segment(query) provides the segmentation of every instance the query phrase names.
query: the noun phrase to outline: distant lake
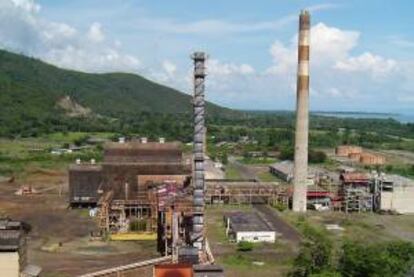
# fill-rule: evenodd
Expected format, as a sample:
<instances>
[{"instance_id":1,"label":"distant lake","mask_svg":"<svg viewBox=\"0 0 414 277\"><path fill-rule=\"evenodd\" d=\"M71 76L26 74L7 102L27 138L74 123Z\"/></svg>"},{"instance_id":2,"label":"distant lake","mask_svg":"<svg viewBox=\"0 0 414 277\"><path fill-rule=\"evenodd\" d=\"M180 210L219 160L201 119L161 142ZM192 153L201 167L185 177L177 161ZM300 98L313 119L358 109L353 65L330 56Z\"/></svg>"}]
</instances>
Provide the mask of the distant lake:
<instances>
[{"instance_id":1,"label":"distant lake","mask_svg":"<svg viewBox=\"0 0 414 277\"><path fill-rule=\"evenodd\" d=\"M414 123L414 114L403 113L399 114L389 113L367 113L337 112L339 113L333 112L314 112L313 114L321 116L327 116L343 118L370 118L383 119L392 118L403 123Z\"/></svg>"}]
</instances>

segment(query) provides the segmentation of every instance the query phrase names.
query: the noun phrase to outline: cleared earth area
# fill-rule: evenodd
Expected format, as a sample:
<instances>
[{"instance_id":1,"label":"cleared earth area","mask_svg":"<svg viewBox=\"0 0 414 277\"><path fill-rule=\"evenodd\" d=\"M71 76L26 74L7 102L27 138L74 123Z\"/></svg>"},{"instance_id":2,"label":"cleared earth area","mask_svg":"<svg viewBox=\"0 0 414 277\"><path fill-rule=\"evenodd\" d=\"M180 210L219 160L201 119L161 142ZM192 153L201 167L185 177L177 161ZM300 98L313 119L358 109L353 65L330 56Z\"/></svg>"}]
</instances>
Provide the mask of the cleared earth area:
<instances>
[{"instance_id":1,"label":"cleared earth area","mask_svg":"<svg viewBox=\"0 0 414 277\"><path fill-rule=\"evenodd\" d=\"M136 262L150 258L157 257L155 242L107 242L90 240L90 231L96 231L96 224L93 218L89 218L87 210L68 209L67 198L67 177L65 171L48 171L40 170L29 173L26 178L11 183L5 182L0 183L0 214L18 220L23 220L32 227L29 237L28 245L29 262L41 266L45 276L72 276L120 265ZM14 195L20 186L30 184L40 193L34 195L20 196Z\"/></svg>"}]
</instances>

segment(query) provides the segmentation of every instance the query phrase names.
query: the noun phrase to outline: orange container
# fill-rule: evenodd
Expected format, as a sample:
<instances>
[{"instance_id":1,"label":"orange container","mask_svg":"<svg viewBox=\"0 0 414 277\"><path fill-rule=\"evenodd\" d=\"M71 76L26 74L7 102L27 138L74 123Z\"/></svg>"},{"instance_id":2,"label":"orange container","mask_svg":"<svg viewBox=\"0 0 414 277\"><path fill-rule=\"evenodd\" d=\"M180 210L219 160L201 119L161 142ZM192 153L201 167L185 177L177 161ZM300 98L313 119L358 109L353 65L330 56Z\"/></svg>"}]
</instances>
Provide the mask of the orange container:
<instances>
[{"instance_id":1,"label":"orange container","mask_svg":"<svg viewBox=\"0 0 414 277\"><path fill-rule=\"evenodd\" d=\"M154 268L154 277L193 277L193 272L192 265L188 264L163 264L159 265L155 265Z\"/></svg>"}]
</instances>

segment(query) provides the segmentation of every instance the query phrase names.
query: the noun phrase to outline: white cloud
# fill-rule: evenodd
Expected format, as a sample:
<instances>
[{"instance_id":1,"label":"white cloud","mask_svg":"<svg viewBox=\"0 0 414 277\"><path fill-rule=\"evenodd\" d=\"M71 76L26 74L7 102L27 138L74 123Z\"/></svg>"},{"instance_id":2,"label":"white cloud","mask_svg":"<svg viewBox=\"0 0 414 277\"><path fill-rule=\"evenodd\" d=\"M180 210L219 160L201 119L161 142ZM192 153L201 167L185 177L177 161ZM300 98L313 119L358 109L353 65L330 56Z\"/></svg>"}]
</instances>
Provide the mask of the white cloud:
<instances>
[{"instance_id":1,"label":"white cloud","mask_svg":"<svg viewBox=\"0 0 414 277\"><path fill-rule=\"evenodd\" d=\"M223 20L211 19L189 22L182 22L175 20L164 18L143 18L137 19L135 26L137 29L145 31L179 34L206 35L215 35L213 36L235 33L245 33L265 31L274 30L278 30L283 27L292 22L296 19L296 16L288 16L275 21L264 21L243 23L239 22L231 22Z\"/></svg>"},{"instance_id":2,"label":"white cloud","mask_svg":"<svg viewBox=\"0 0 414 277\"><path fill-rule=\"evenodd\" d=\"M40 5L36 4L34 0L12 0L12 1L16 6L25 10L31 13L38 12L40 11Z\"/></svg>"},{"instance_id":3,"label":"white cloud","mask_svg":"<svg viewBox=\"0 0 414 277\"><path fill-rule=\"evenodd\" d=\"M332 62L337 60L346 59L349 55L349 53L357 44L360 33L353 31L344 31L334 27L330 27L322 23L319 23L311 28L311 63L320 66L332 65ZM268 69L268 72L276 74L283 73L285 74L294 72L297 64L297 42L298 38L296 34L291 40L289 45L285 46L281 41L275 41L270 48L270 53L274 62L274 65Z\"/></svg>"},{"instance_id":4,"label":"white cloud","mask_svg":"<svg viewBox=\"0 0 414 277\"><path fill-rule=\"evenodd\" d=\"M135 27L140 30L147 31L177 34L208 35L218 36L222 35L248 33L252 33L266 31L277 31L289 24L294 23L297 19L297 13L287 15L276 20L259 21L241 22L237 22L220 19L209 19L186 22L167 18L148 17L144 18L138 18L135 23ZM314 5L304 8L313 13L321 11L333 9L338 7L341 5L330 3Z\"/></svg>"},{"instance_id":5,"label":"white cloud","mask_svg":"<svg viewBox=\"0 0 414 277\"><path fill-rule=\"evenodd\" d=\"M0 47L14 51L21 52L39 58L56 65L67 68L92 72L122 71L137 72L140 68L141 64L138 58L131 55L125 54L119 50L120 44L115 41L106 40L100 23L96 22L91 25L88 31L84 33L71 26L63 23L50 21L43 19L38 12L41 8L34 0L2 0L0 3L0 27Z\"/></svg>"},{"instance_id":6,"label":"white cloud","mask_svg":"<svg viewBox=\"0 0 414 277\"><path fill-rule=\"evenodd\" d=\"M297 22L297 14L289 15L273 21L231 21L223 19L210 19L186 22L181 20L141 16L135 20L134 25L136 29L154 38L154 44L144 44L140 49L154 60L151 68L144 66L136 56L126 54L123 50L123 45L130 41L123 36L123 43L105 32L100 22L95 22L85 28L79 28L60 22L53 22L42 17L41 8L34 0L0 0L0 47L34 56L62 67L91 72L123 71L143 73L147 77L186 92L192 92L191 60L166 60L165 56L172 57L180 51L190 51L189 45L211 49L216 49L209 44L217 41L207 40L205 35L225 37L236 41L241 39L252 40L251 34L267 35ZM383 107L387 107L392 103L410 103L414 93L413 70L413 61L398 61L370 51L359 49L359 40L362 34L358 31L342 29L319 23L312 27L311 38L311 104L318 109L339 109L346 107L353 109L376 106L378 101L383 101ZM284 42L277 40L268 49L272 62L259 70L248 63L218 59L209 60L207 66L207 98L228 106L254 109L293 108L295 103L297 57L297 36L292 32L292 38ZM335 8L336 4L322 4L306 8L312 12ZM410 41L402 37L393 40L393 44L407 47L412 46ZM171 51L164 55L159 45L167 47ZM184 35L189 35L184 42L173 44ZM201 43L197 35L204 36ZM108 24L100 19L104 26ZM157 45L150 49L149 45Z\"/></svg>"},{"instance_id":7,"label":"white cloud","mask_svg":"<svg viewBox=\"0 0 414 277\"><path fill-rule=\"evenodd\" d=\"M404 36L396 35L397 36L392 36L388 37L388 41L392 44L399 47L404 48L414 48L414 41L406 38Z\"/></svg>"},{"instance_id":8,"label":"white cloud","mask_svg":"<svg viewBox=\"0 0 414 277\"><path fill-rule=\"evenodd\" d=\"M371 72L375 76L381 76L390 72L395 69L397 64L395 60L391 59L387 59L382 57L378 55L371 54L370 52L366 52L356 57L350 57L344 60L339 61L335 64L335 68L346 71L355 72Z\"/></svg>"},{"instance_id":9,"label":"white cloud","mask_svg":"<svg viewBox=\"0 0 414 277\"><path fill-rule=\"evenodd\" d=\"M392 59L368 52L358 55L354 55L353 52L356 48L361 34L356 31L343 30L338 28L328 26L323 23L318 23L311 28L310 62L311 66L311 90L319 92L312 96L327 101L337 99L369 99L370 95L368 92L377 89L378 83L390 82L394 78L398 68L398 62ZM273 65L266 70L267 73L272 75L276 83L283 79L291 83L296 79L297 56L297 35L295 35L287 45L279 41L275 41L270 48L270 54L273 60Z\"/></svg>"},{"instance_id":10,"label":"white cloud","mask_svg":"<svg viewBox=\"0 0 414 277\"><path fill-rule=\"evenodd\" d=\"M207 61L207 67L208 73L212 75L213 76L225 76L238 74L239 75L246 75L253 74L255 71L253 67L251 65L247 64L224 63L223 63L219 61L220 60L212 59Z\"/></svg>"},{"instance_id":11,"label":"white cloud","mask_svg":"<svg viewBox=\"0 0 414 277\"><path fill-rule=\"evenodd\" d=\"M164 62L163 60L162 67L169 76L174 76L174 74L175 74L177 70L177 66L175 64L168 60L165 60Z\"/></svg>"},{"instance_id":12,"label":"white cloud","mask_svg":"<svg viewBox=\"0 0 414 277\"><path fill-rule=\"evenodd\" d=\"M307 7L306 10L307 10L312 13L320 11L322 11L334 9L339 7L342 5L331 3L326 3L322 4L319 4Z\"/></svg>"},{"instance_id":13,"label":"white cloud","mask_svg":"<svg viewBox=\"0 0 414 277\"><path fill-rule=\"evenodd\" d=\"M105 36L102 30L101 24L97 22L94 22L90 27L88 32L87 35L89 39L93 42L102 42L105 38Z\"/></svg>"}]
</instances>

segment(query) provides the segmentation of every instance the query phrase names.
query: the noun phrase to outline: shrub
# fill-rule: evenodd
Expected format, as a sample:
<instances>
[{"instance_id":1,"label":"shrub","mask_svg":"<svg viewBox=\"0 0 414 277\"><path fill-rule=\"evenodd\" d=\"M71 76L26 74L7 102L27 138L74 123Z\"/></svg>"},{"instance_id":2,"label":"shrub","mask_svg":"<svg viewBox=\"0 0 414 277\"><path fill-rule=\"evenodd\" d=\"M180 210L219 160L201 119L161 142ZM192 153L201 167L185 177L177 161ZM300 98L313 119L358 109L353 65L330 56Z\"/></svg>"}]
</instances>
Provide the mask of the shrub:
<instances>
[{"instance_id":1,"label":"shrub","mask_svg":"<svg viewBox=\"0 0 414 277\"><path fill-rule=\"evenodd\" d=\"M322 163L326 161L327 157L327 155L322 151L320 151L310 150L308 156L310 164L311 163Z\"/></svg>"},{"instance_id":2,"label":"shrub","mask_svg":"<svg viewBox=\"0 0 414 277\"><path fill-rule=\"evenodd\" d=\"M240 241L238 244L237 250L240 251L245 252L253 250L253 244L252 242L244 241Z\"/></svg>"}]
</instances>

